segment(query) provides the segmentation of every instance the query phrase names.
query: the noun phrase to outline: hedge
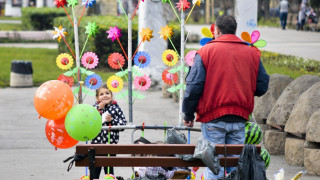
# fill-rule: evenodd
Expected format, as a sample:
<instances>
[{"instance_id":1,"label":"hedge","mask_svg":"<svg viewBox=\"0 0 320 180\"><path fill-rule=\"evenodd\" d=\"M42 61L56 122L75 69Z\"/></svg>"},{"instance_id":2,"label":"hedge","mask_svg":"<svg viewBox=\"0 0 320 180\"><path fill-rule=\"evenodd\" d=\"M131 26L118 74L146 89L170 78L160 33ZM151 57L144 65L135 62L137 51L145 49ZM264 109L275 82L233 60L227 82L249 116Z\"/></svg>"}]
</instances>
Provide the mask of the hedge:
<instances>
[{"instance_id":1,"label":"hedge","mask_svg":"<svg viewBox=\"0 0 320 180\"><path fill-rule=\"evenodd\" d=\"M31 7L21 8L22 16L22 28L25 30L44 30L53 29L53 22L54 18L63 16L67 16L63 8L46 8L48 7L40 8Z\"/></svg>"},{"instance_id":2,"label":"hedge","mask_svg":"<svg viewBox=\"0 0 320 180\"><path fill-rule=\"evenodd\" d=\"M108 33L107 35L106 31L108 31L110 27L116 26L121 29L121 34L120 41L127 54L128 41L127 32L128 32L127 28L128 24L126 17L112 16L85 16L87 17L82 17L78 31L79 33L79 48L80 54L87 37L85 26L90 22L95 22L99 27L95 37L90 37L85 48L84 52L95 52L100 60L99 66L106 67L108 68L107 59L110 54L114 52L118 52L124 55L120 46L116 39L113 43L112 40L107 38ZM55 18L54 23L55 28L61 25L65 28L68 33L66 39L70 47L74 49L74 31L72 26L67 17ZM134 19L132 23L132 52L133 54L138 44L138 26L137 19ZM174 29L174 34L172 38L173 42L180 53L180 29L178 29L176 25L173 25ZM59 52L63 53L67 53L71 54L68 48L62 39L59 45ZM159 38L160 34L155 30L153 33L154 38ZM168 48L172 49L170 42Z\"/></svg>"}]
</instances>

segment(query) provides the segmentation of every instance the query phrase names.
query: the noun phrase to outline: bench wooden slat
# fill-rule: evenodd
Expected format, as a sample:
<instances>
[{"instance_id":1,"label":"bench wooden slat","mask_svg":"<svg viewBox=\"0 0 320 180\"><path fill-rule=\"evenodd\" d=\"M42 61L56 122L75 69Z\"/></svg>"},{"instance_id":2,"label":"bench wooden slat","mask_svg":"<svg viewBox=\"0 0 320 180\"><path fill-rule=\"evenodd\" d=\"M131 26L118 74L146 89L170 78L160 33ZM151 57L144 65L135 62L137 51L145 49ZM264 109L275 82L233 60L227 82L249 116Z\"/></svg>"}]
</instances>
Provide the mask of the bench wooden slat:
<instances>
[{"instance_id":1,"label":"bench wooden slat","mask_svg":"<svg viewBox=\"0 0 320 180\"><path fill-rule=\"evenodd\" d=\"M88 154L88 149L95 149L97 155L98 154L140 154L143 152L144 154L148 154L159 155L160 152L162 155L179 154L194 154L195 144L131 144L127 145L113 144L92 144L90 145L76 145L76 153L81 154ZM231 144L233 145L215 144L216 154L224 154L226 149L227 154L240 154L244 145L239 145ZM257 145L258 153L260 153L261 147L260 145Z\"/></svg>"},{"instance_id":2,"label":"bench wooden slat","mask_svg":"<svg viewBox=\"0 0 320 180\"><path fill-rule=\"evenodd\" d=\"M189 161L184 161L180 159L177 157L149 157L151 156L145 157L112 157L100 156L96 156L95 159L95 166L98 167L114 166L119 167L157 167L159 166L164 167L205 167L205 166L201 160ZM227 167L233 167L237 165L238 159L237 157L227 157L226 161L227 165ZM75 164L77 166L88 166L89 162L89 158L85 158L81 161L76 161ZM220 165L223 166L225 162L224 157L221 157Z\"/></svg>"}]
</instances>

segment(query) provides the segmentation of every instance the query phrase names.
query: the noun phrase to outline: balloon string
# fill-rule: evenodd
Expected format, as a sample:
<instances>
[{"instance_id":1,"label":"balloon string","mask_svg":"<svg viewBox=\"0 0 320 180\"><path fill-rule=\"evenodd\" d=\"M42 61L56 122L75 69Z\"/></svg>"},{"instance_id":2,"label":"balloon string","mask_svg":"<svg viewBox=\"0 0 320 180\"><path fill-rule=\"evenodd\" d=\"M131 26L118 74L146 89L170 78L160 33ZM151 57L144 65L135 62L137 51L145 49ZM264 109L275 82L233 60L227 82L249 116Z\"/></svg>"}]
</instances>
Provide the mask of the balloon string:
<instances>
[{"instance_id":1,"label":"balloon string","mask_svg":"<svg viewBox=\"0 0 320 180\"><path fill-rule=\"evenodd\" d=\"M128 21L128 17L126 13L122 4L120 0L118 0L121 7Z\"/></svg>"},{"instance_id":2,"label":"balloon string","mask_svg":"<svg viewBox=\"0 0 320 180\"><path fill-rule=\"evenodd\" d=\"M191 10L188 15L187 20L186 18L185 24L186 24L194 8L196 4L195 2Z\"/></svg>"},{"instance_id":3,"label":"balloon string","mask_svg":"<svg viewBox=\"0 0 320 180\"><path fill-rule=\"evenodd\" d=\"M74 24L72 20L71 19L71 18L68 13L64 6L62 6L66 13L73 27L74 25Z\"/></svg>"},{"instance_id":4,"label":"balloon string","mask_svg":"<svg viewBox=\"0 0 320 180\"><path fill-rule=\"evenodd\" d=\"M76 57L68 44L64 36L62 35L61 35L64 41L72 54L74 58L75 60L76 58Z\"/></svg>"},{"instance_id":5,"label":"balloon string","mask_svg":"<svg viewBox=\"0 0 320 180\"><path fill-rule=\"evenodd\" d=\"M139 0L139 1L133 14L131 18L132 21L138 8L141 1L142 0Z\"/></svg>"},{"instance_id":6,"label":"balloon string","mask_svg":"<svg viewBox=\"0 0 320 180\"><path fill-rule=\"evenodd\" d=\"M87 0L85 5L83 9L80 17L78 23L78 27L79 27L81 19L85 10L87 5L89 1L90 0ZM80 55L80 57L81 57L81 56Z\"/></svg>"},{"instance_id":7,"label":"balloon string","mask_svg":"<svg viewBox=\"0 0 320 180\"><path fill-rule=\"evenodd\" d=\"M117 36L116 38L119 44L120 45L123 52L127 60L128 60L128 58L126 52L124 50L124 48L123 48L121 43L120 42L119 38Z\"/></svg>"}]
</instances>

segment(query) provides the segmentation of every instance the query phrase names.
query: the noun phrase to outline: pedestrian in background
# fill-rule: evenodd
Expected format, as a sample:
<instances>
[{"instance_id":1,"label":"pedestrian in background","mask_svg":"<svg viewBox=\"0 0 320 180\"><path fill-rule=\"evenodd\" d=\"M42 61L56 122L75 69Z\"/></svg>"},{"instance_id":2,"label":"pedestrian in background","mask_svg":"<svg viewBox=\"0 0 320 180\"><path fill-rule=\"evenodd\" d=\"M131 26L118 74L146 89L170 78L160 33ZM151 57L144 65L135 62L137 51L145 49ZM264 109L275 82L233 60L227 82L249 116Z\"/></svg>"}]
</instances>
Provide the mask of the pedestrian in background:
<instances>
[{"instance_id":1,"label":"pedestrian in background","mask_svg":"<svg viewBox=\"0 0 320 180\"><path fill-rule=\"evenodd\" d=\"M305 23L307 8L308 5L307 0L302 0L299 10L298 17L297 30L301 30L302 32L303 28L303 27Z\"/></svg>"},{"instance_id":2,"label":"pedestrian in background","mask_svg":"<svg viewBox=\"0 0 320 180\"><path fill-rule=\"evenodd\" d=\"M224 15L217 17L214 32L216 39L208 43L197 51L194 63L189 72L186 78L187 85L184 95L182 110L184 114L184 124L189 127L193 126L195 116L194 113L197 113L196 121L201 123L201 128L202 136L208 140L216 144L244 144L245 138L245 124L253 110L254 104L254 96L261 96L266 93L268 89L269 77L261 61L258 53L251 47L247 45L240 39L235 34L237 27L236 21L233 16ZM214 175L208 167L204 171L204 179L216 180L223 178L225 173L222 167L218 175ZM236 168L227 168L228 173Z\"/></svg>"},{"instance_id":3,"label":"pedestrian in background","mask_svg":"<svg viewBox=\"0 0 320 180\"><path fill-rule=\"evenodd\" d=\"M280 21L282 29L285 30L286 28L287 20L288 12L289 4L287 0L281 0L279 5L280 15Z\"/></svg>"}]
</instances>

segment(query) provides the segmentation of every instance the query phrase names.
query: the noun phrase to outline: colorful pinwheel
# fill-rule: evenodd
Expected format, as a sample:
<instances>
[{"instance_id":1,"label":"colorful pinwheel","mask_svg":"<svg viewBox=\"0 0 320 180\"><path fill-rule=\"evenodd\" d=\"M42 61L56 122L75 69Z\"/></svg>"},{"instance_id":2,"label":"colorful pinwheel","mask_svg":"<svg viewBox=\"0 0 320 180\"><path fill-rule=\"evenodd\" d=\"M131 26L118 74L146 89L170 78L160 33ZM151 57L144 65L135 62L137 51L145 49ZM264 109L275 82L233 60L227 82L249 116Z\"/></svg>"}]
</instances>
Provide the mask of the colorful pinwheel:
<instances>
[{"instance_id":1,"label":"colorful pinwheel","mask_svg":"<svg viewBox=\"0 0 320 180\"><path fill-rule=\"evenodd\" d=\"M58 6L57 7L57 8L62 7L63 7L67 4L66 0L54 0L54 5Z\"/></svg>"},{"instance_id":2,"label":"colorful pinwheel","mask_svg":"<svg viewBox=\"0 0 320 180\"><path fill-rule=\"evenodd\" d=\"M214 28L215 24L212 24L210 29L205 27L203 28L202 28L201 32L204 37L204 39L203 37L200 41L200 45L203 46L209 42L215 39L214 30Z\"/></svg>"},{"instance_id":3,"label":"colorful pinwheel","mask_svg":"<svg viewBox=\"0 0 320 180\"><path fill-rule=\"evenodd\" d=\"M58 42L60 42L62 38L63 37L69 34L66 32L65 33L65 28L61 27L63 26L61 25L58 27L60 28L54 27L55 31L52 33L54 34L53 39L56 39L57 37Z\"/></svg>"},{"instance_id":4,"label":"colorful pinwheel","mask_svg":"<svg viewBox=\"0 0 320 180\"><path fill-rule=\"evenodd\" d=\"M68 7L72 6L71 7L73 8L80 3L78 3L78 0L67 0L68 4Z\"/></svg>"},{"instance_id":5,"label":"colorful pinwheel","mask_svg":"<svg viewBox=\"0 0 320 180\"><path fill-rule=\"evenodd\" d=\"M101 86L102 82L102 78L97 74L91 74L93 75L88 75L85 80L85 84L89 89L93 89L93 90L97 89Z\"/></svg>"},{"instance_id":6,"label":"colorful pinwheel","mask_svg":"<svg viewBox=\"0 0 320 180\"><path fill-rule=\"evenodd\" d=\"M119 69L122 68L125 63L125 60L123 56L119 53L112 53L108 58L108 64L109 64L111 68L115 69Z\"/></svg>"},{"instance_id":7,"label":"colorful pinwheel","mask_svg":"<svg viewBox=\"0 0 320 180\"><path fill-rule=\"evenodd\" d=\"M173 36L172 28L170 28L167 24L165 27L161 27L161 31L157 32L160 33L160 38L164 38L162 39L167 40L167 38L171 38L172 34Z\"/></svg>"},{"instance_id":8,"label":"colorful pinwheel","mask_svg":"<svg viewBox=\"0 0 320 180\"><path fill-rule=\"evenodd\" d=\"M168 66L174 66L178 61L178 56L176 52L172 50L167 50L163 52L162 59L164 63Z\"/></svg>"},{"instance_id":9,"label":"colorful pinwheel","mask_svg":"<svg viewBox=\"0 0 320 180\"><path fill-rule=\"evenodd\" d=\"M140 51L135 55L134 60L134 64L140 68L144 68L148 66L149 65L151 61L151 57L150 56L147 52L143 51Z\"/></svg>"},{"instance_id":10,"label":"colorful pinwheel","mask_svg":"<svg viewBox=\"0 0 320 180\"><path fill-rule=\"evenodd\" d=\"M107 86L110 91L115 92L119 92L123 87L123 80L119 77L115 75L114 75L110 77L109 77L107 81Z\"/></svg>"},{"instance_id":11,"label":"colorful pinwheel","mask_svg":"<svg viewBox=\"0 0 320 180\"><path fill-rule=\"evenodd\" d=\"M186 0L181 0L177 3L175 4L177 4L176 9L177 7L180 12L181 10L182 8L184 12L185 10L190 8L190 3Z\"/></svg>"},{"instance_id":12,"label":"colorful pinwheel","mask_svg":"<svg viewBox=\"0 0 320 180\"><path fill-rule=\"evenodd\" d=\"M150 80L149 76L145 75L141 77L137 77L134 79L134 83L135 87L141 91L144 91L148 89L151 85L151 78Z\"/></svg>"},{"instance_id":13,"label":"colorful pinwheel","mask_svg":"<svg viewBox=\"0 0 320 180\"><path fill-rule=\"evenodd\" d=\"M259 39L260 37L260 32L256 30L252 32L251 37L248 32L242 32L241 35L242 40L243 40L250 46L254 48L255 48L255 49L259 55L260 57L261 55L261 53L259 49L257 48L261 48L266 46L266 41L264 40Z\"/></svg>"},{"instance_id":14,"label":"colorful pinwheel","mask_svg":"<svg viewBox=\"0 0 320 180\"><path fill-rule=\"evenodd\" d=\"M69 77L64 75L65 74L62 74L56 79L63 82L67 84L71 87L73 86L74 82L74 81L73 77Z\"/></svg>"},{"instance_id":15,"label":"colorful pinwheel","mask_svg":"<svg viewBox=\"0 0 320 180\"><path fill-rule=\"evenodd\" d=\"M88 25L84 28L86 28L85 34L88 34L88 36L92 36L91 35L95 36L95 35L98 30L99 26L97 26L95 22L91 23L92 22L88 22Z\"/></svg>"},{"instance_id":16,"label":"colorful pinwheel","mask_svg":"<svg viewBox=\"0 0 320 180\"><path fill-rule=\"evenodd\" d=\"M151 38L153 38L153 34L152 36L153 30L150 30L149 27L145 29L145 27L144 29L143 27L140 33L141 38L143 42L147 41L145 40L150 41Z\"/></svg>"},{"instance_id":17,"label":"colorful pinwheel","mask_svg":"<svg viewBox=\"0 0 320 180\"><path fill-rule=\"evenodd\" d=\"M56 59L56 63L59 68L63 70L66 70L71 68L73 64L73 59L69 54L63 53L59 55Z\"/></svg>"},{"instance_id":18,"label":"colorful pinwheel","mask_svg":"<svg viewBox=\"0 0 320 180\"><path fill-rule=\"evenodd\" d=\"M81 59L81 62L83 66L89 69L92 69L96 67L98 63L99 60L96 54L92 52L88 52L84 54Z\"/></svg>"},{"instance_id":19,"label":"colorful pinwheel","mask_svg":"<svg viewBox=\"0 0 320 180\"><path fill-rule=\"evenodd\" d=\"M93 7L93 4L97 3L96 2L95 0L82 0L82 5L86 5L86 8L90 7L88 6Z\"/></svg>"},{"instance_id":20,"label":"colorful pinwheel","mask_svg":"<svg viewBox=\"0 0 320 180\"><path fill-rule=\"evenodd\" d=\"M192 50L188 52L185 57L186 63L190 66L192 66L194 63L194 59L197 52L196 50Z\"/></svg>"},{"instance_id":21,"label":"colorful pinwheel","mask_svg":"<svg viewBox=\"0 0 320 180\"><path fill-rule=\"evenodd\" d=\"M178 75L177 73L173 74L172 74L167 71L170 70L169 68L165 70L164 70L162 74L162 78L163 82L169 85L171 85L175 83L175 85L178 81Z\"/></svg>"},{"instance_id":22,"label":"colorful pinwheel","mask_svg":"<svg viewBox=\"0 0 320 180\"><path fill-rule=\"evenodd\" d=\"M193 4L195 4L199 6L201 5L201 0L193 0Z\"/></svg>"},{"instance_id":23,"label":"colorful pinwheel","mask_svg":"<svg viewBox=\"0 0 320 180\"><path fill-rule=\"evenodd\" d=\"M107 34L108 32L108 37L106 38L109 38L113 41L116 39L120 38L122 36L121 32L121 28L120 30L116 25L114 28L112 27L111 26L109 31L106 31Z\"/></svg>"}]
</instances>

